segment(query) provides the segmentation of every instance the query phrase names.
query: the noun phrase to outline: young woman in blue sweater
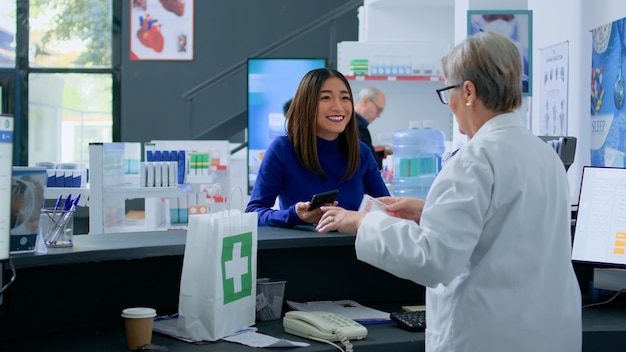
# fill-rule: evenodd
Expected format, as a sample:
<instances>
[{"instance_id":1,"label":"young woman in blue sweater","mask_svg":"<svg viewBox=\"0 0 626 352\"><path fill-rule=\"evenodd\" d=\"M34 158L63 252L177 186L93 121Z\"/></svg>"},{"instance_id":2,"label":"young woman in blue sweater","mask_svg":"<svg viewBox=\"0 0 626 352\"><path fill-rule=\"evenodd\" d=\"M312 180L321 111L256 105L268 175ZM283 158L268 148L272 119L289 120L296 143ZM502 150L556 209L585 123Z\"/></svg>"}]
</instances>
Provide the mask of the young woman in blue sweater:
<instances>
[{"instance_id":1,"label":"young woman in blue sweater","mask_svg":"<svg viewBox=\"0 0 626 352\"><path fill-rule=\"evenodd\" d=\"M246 211L258 213L258 226L270 226L289 227L305 224L317 224L322 214L320 208L309 211L310 199L314 194L336 189L340 190L337 199L338 205L346 209L357 210L365 193L375 197L388 196L389 192L380 174L377 164L366 145L359 141L352 91L348 82L340 72L330 69L316 69L307 73L301 81L286 116L288 128L286 136L276 137L265 152ZM278 196L280 209L272 209Z\"/></svg>"}]
</instances>

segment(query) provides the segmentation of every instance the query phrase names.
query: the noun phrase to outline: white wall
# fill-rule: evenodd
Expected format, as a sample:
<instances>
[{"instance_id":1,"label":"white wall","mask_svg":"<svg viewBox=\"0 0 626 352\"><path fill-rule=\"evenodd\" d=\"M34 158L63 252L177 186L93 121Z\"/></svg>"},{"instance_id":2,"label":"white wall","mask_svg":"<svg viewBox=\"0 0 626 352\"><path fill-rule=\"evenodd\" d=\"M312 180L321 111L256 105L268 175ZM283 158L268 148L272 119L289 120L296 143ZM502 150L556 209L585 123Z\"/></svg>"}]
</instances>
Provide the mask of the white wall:
<instances>
[{"instance_id":1,"label":"white wall","mask_svg":"<svg viewBox=\"0 0 626 352\"><path fill-rule=\"evenodd\" d=\"M529 0L529 10L533 10L533 64L539 65L539 49L569 40L568 131L568 135L577 137L577 147L575 161L568 171L571 192L572 204L577 204L582 170L583 166L590 164L590 118L589 111L591 79L591 49L592 45L590 29L609 23L626 16L626 3L622 0L606 0L602 1L580 0ZM533 70L533 82L540 82L540 69L536 65ZM533 119L539 116L539 107L536 103L532 108ZM538 93L534 85L533 92Z\"/></svg>"},{"instance_id":2,"label":"white wall","mask_svg":"<svg viewBox=\"0 0 626 352\"><path fill-rule=\"evenodd\" d=\"M454 0L365 0L359 16L360 25L359 36L359 42L370 41L396 41L427 42L443 40L447 42L451 42L455 25L453 19L450 15L454 5Z\"/></svg>"},{"instance_id":3,"label":"white wall","mask_svg":"<svg viewBox=\"0 0 626 352\"><path fill-rule=\"evenodd\" d=\"M577 137L577 147L575 161L568 171L572 204L577 204L582 168L590 163L590 120L589 111L591 76L591 29L626 16L626 2L622 0L593 1L589 0L498 0L455 0L455 44L464 39L466 35L466 10L522 9L533 10L533 73L532 82L540 82L540 49L566 41L569 41L568 131L568 135ZM538 133L539 105L530 103L530 108L533 121L533 132ZM533 96L531 101L540 101L538 84L533 84ZM454 136L455 144L465 138L458 134Z\"/></svg>"},{"instance_id":4,"label":"white wall","mask_svg":"<svg viewBox=\"0 0 626 352\"><path fill-rule=\"evenodd\" d=\"M466 38L467 34L467 10L527 10L527 0L455 0L454 7L454 21L456 25L454 31L454 43L457 44ZM453 149L457 149L467 141L467 137L459 133L456 119L454 119L453 136ZM520 110L524 111L528 111L528 99L524 99Z\"/></svg>"},{"instance_id":5,"label":"white wall","mask_svg":"<svg viewBox=\"0 0 626 352\"><path fill-rule=\"evenodd\" d=\"M359 12L359 43L364 43L361 47L368 48L367 43L384 43L403 42L403 53L410 54L415 61L429 66L440 67L440 59L449 49L453 43L455 24L453 15L454 0L366 0ZM369 86L376 86L385 92L387 99L386 109L379 119L373 122L369 127L374 146L389 144L390 137L396 130L409 128L409 122L413 120L434 120L434 127L443 131L447 139L451 140L454 128L451 123L453 119L448 108L440 103L436 96L435 89L443 87L443 82L357 81L351 81L351 87L356 95L360 89ZM340 50L338 48L338 63L343 64ZM338 66L341 72L347 72L344 68Z\"/></svg>"},{"instance_id":6,"label":"white wall","mask_svg":"<svg viewBox=\"0 0 626 352\"><path fill-rule=\"evenodd\" d=\"M546 1L530 0L529 9L533 10L533 78L533 82L540 82L541 78L540 61L540 49L566 41L569 41L569 76L568 99L568 135L577 137L577 147L575 161L568 171L572 204L577 204L582 166L589 164L590 157L589 148L590 131L585 122L589 121L590 81L591 55L591 36L586 25L583 24L583 7L585 0L560 0ZM538 127L539 115L539 104L532 105L533 125ZM538 94L538 84L534 84L535 101L539 101ZM556 20L554 14L560 14L561 20ZM539 132L533 128L535 133Z\"/></svg>"},{"instance_id":7,"label":"white wall","mask_svg":"<svg viewBox=\"0 0 626 352\"><path fill-rule=\"evenodd\" d=\"M568 135L577 137L577 146L575 162L568 171L570 185L572 204L577 204L582 168L590 163L590 120L589 111L591 76L591 29L626 16L626 0L605 0L601 1L583 0L365 0L361 16L366 16L367 29L360 32L360 41L375 40L394 40L406 36L405 40L437 40L458 43L467 36L467 10L493 10L500 9L533 11L533 73L532 82L540 82L540 49L566 41L569 41L568 131ZM530 107L534 127L538 126L539 106L531 102ZM466 137L459 134L456 124L453 129L455 145L462 144ZM389 6L406 9L398 16L394 17L389 14ZM531 101L539 101L539 85L533 84L533 96ZM382 119L369 127L374 130L377 123L382 123ZM529 108L525 99L524 110ZM414 27L406 25L410 22ZM533 132L539 132L533 128Z\"/></svg>"}]
</instances>

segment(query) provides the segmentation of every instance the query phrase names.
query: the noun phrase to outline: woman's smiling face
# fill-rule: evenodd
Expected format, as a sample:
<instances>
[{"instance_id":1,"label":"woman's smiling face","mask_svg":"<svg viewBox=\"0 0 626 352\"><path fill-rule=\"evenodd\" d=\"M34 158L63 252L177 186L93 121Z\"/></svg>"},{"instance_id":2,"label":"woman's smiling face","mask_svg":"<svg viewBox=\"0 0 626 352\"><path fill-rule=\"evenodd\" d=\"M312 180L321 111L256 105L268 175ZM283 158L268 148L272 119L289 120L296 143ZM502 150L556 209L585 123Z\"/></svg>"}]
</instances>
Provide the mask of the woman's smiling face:
<instances>
[{"instance_id":1,"label":"woman's smiling face","mask_svg":"<svg viewBox=\"0 0 626 352\"><path fill-rule=\"evenodd\" d=\"M321 138L328 140L335 140L341 132L343 132L352 116L352 102L348 89L342 80L336 77L331 77L325 81L322 86L318 103L316 122L316 135Z\"/></svg>"}]
</instances>

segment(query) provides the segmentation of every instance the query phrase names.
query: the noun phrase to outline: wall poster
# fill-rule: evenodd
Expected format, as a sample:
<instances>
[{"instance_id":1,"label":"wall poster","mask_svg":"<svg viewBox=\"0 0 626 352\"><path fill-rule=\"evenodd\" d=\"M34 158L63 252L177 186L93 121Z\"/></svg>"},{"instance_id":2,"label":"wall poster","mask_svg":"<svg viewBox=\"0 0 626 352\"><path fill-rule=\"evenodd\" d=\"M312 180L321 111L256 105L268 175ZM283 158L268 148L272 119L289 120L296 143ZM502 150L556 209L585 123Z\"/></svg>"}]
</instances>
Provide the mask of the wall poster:
<instances>
[{"instance_id":1,"label":"wall poster","mask_svg":"<svg viewBox=\"0 0 626 352\"><path fill-rule=\"evenodd\" d=\"M528 10L471 10L467 12L468 35L473 35L482 31L489 31L501 34L511 39L518 48L522 57L523 67L523 75L522 79L523 91L522 89L523 96L532 96L532 85L530 81L532 74L532 11Z\"/></svg>"},{"instance_id":2,"label":"wall poster","mask_svg":"<svg viewBox=\"0 0 626 352\"><path fill-rule=\"evenodd\" d=\"M537 129L538 135L547 136L567 136L568 118L568 92L569 70L569 59L568 55L569 47L569 42L565 41L542 49L540 49L541 79L539 83L540 93L539 120Z\"/></svg>"},{"instance_id":3,"label":"wall poster","mask_svg":"<svg viewBox=\"0 0 626 352\"><path fill-rule=\"evenodd\" d=\"M130 0L130 60L146 60L187 61L193 60L193 32L194 0Z\"/></svg>"},{"instance_id":4,"label":"wall poster","mask_svg":"<svg viewBox=\"0 0 626 352\"><path fill-rule=\"evenodd\" d=\"M622 69L625 53L626 55L624 32L625 18L592 29L591 91L590 112L591 133L590 146L590 165L598 166L624 167L624 157L626 153L626 130L625 81Z\"/></svg>"}]
</instances>

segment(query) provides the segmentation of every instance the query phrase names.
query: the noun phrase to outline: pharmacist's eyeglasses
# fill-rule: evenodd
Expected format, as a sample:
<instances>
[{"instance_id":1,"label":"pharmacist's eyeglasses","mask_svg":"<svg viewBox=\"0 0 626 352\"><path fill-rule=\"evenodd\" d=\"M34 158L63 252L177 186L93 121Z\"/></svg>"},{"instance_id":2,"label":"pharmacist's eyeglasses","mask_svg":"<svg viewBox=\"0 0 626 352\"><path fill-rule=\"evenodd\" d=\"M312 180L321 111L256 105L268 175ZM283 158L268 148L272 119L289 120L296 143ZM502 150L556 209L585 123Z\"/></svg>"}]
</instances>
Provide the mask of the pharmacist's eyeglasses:
<instances>
[{"instance_id":1,"label":"pharmacist's eyeglasses","mask_svg":"<svg viewBox=\"0 0 626 352\"><path fill-rule=\"evenodd\" d=\"M446 104L445 105L449 104L449 90L454 89L460 87L460 85L456 84L458 85L453 85L445 87L440 89L436 89L436 91L442 104Z\"/></svg>"},{"instance_id":2,"label":"pharmacist's eyeglasses","mask_svg":"<svg viewBox=\"0 0 626 352\"><path fill-rule=\"evenodd\" d=\"M369 101L376 107L377 111L377 112L379 115L383 113L384 108L382 108L372 100Z\"/></svg>"}]
</instances>

